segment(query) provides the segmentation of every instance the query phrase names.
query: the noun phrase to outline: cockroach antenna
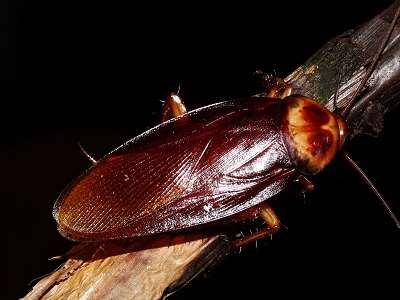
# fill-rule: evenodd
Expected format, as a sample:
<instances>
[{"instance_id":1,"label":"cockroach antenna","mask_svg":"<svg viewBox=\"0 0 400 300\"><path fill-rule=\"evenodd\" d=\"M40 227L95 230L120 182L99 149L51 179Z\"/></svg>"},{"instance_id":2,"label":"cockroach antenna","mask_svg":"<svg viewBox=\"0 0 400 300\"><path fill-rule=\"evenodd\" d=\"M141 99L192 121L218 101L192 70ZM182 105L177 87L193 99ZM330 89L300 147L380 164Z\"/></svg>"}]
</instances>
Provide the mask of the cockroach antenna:
<instances>
[{"instance_id":1,"label":"cockroach antenna","mask_svg":"<svg viewBox=\"0 0 400 300\"><path fill-rule=\"evenodd\" d=\"M378 62L381 56L389 41L400 15L400 1L398 1L398 5L396 9L394 17L388 30L372 61L372 62L365 75L363 79L349 101L349 102L342 112L342 118L347 119L351 110L356 103L357 99L365 85L375 69ZM389 205L375 186L365 173L351 157L347 152L343 151L342 155L345 160L356 170L364 181L371 189L381 202L385 208L387 212L396 225L399 230L400 228L400 222ZM335 99L337 96L335 93Z\"/></svg>"},{"instance_id":2,"label":"cockroach antenna","mask_svg":"<svg viewBox=\"0 0 400 300\"><path fill-rule=\"evenodd\" d=\"M347 152L343 152L343 156L350 164L359 174L379 199L385 208L389 215L395 223L398 228L400 229L400 222L392 210L389 205L385 200L382 195L375 186L365 173L357 164L351 157Z\"/></svg>"},{"instance_id":3,"label":"cockroach antenna","mask_svg":"<svg viewBox=\"0 0 400 300\"><path fill-rule=\"evenodd\" d=\"M81 151L85 156L87 158L94 164L98 163L97 162L83 147L78 141L78 145Z\"/></svg>"},{"instance_id":4,"label":"cockroach antenna","mask_svg":"<svg viewBox=\"0 0 400 300\"><path fill-rule=\"evenodd\" d=\"M377 51L373 59L371 64L367 70L365 75L363 79L350 99L347 105L344 109L341 114L344 119L348 119L347 118L351 110L354 106L356 104L357 98L360 94L366 83L374 71L380 58L388 43L399 18L400 12L400 1L397 1L398 3L393 19L390 26Z\"/></svg>"},{"instance_id":5,"label":"cockroach antenna","mask_svg":"<svg viewBox=\"0 0 400 300\"><path fill-rule=\"evenodd\" d=\"M342 79L342 73L339 73L339 77L337 81L337 85L333 99L333 112L337 114L340 114L340 110L337 105L338 97L340 86Z\"/></svg>"}]
</instances>

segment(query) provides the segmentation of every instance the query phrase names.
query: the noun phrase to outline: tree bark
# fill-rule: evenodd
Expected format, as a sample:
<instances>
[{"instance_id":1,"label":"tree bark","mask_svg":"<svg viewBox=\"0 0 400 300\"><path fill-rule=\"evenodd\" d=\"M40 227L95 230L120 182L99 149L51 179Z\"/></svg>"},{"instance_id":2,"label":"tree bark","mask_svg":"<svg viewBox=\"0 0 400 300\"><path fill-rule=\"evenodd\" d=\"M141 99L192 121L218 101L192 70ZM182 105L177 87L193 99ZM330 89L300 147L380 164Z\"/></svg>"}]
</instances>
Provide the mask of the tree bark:
<instances>
[{"instance_id":1,"label":"tree bark","mask_svg":"<svg viewBox=\"0 0 400 300\"><path fill-rule=\"evenodd\" d=\"M215 264L231 251L233 238L225 235L204 236L198 235L164 235L160 237L143 240L130 240L102 243L77 244L67 255L68 259L60 269L39 281L25 299L89 298L94 299L160 299L185 285L193 278L211 265ZM285 79L294 86L294 93L306 95L333 109L334 94L337 90L337 106L343 109L365 75L366 71L392 20L397 5L396 3L373 19L357 28L332 39L305 63ZM387 47L371 77L368 81L362 95L350 115L349 124L353 129L352 137L361 134L378 135L383 127L383 116L400 102L400 26L398 22Z\"/></svg>"}]
</instances>

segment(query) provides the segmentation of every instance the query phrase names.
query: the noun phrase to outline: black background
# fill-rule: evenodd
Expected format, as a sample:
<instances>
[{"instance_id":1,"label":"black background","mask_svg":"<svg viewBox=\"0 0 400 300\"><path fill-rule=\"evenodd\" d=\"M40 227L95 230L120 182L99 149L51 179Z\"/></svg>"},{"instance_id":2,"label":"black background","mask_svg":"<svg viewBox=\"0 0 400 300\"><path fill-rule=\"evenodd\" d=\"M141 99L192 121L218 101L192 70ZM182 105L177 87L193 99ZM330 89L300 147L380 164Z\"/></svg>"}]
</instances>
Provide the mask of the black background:
<instances>
[{"instance_id":1,"label":"black background","mask_svg":"<svg viewBox=\"0 0 400 300\"><path fill-rule=\"evenodd\" d=\"M1 7L2 28L1 45L4 51L1 58L1 190L3 228L7 235L8 259L8 296L13 299L22 296L29 290L28 281L55 269L59 263L49 262L47 258L64 253L74 244L58 235L51 213L52 204L65 185L90 165L79 151L76 143L80 141L88 151L98 158L128 139L158 123L162 99L179 87L188 107L193 108L227 98L251 95L257 91L252 74L258 68L284 76L293 70L332 37L367 20L392 2L387 0L374 3L343 1L310 3L282 1L278 2L213 4L204 2L183 4L157 3L123 5L116 2L60 2L49 1L39 3L15 1ZM373 291L396 292L398 275L390 273L399 267L399 233L376 199L354 173L343 162L337 161L314 180L318 189L304 201L295 195L283 221L289 228L278 234L273 241L260 242L258 249L252 245L229 257L215 270L196 280L173 299L263 297L284 296L294 292L295 297L318 297L368 294ZM399 215L400 209L397 186L399 166L397 139L399 109L387 115L385 133L377 139L368 137L358 138L349 147L354 156L375 181Z\"/></svg>"}]
</instances>

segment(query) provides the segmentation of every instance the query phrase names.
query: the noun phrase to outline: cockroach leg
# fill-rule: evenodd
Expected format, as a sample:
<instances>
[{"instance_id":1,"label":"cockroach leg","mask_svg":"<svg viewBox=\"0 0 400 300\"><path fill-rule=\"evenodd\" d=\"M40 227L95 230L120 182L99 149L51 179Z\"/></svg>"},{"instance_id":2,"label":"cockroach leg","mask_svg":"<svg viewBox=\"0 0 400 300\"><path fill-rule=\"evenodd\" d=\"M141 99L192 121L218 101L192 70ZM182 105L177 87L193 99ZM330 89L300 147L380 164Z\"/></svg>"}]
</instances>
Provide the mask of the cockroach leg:
<instances>
[{"instance_id":1,"label":"cockroach leg","mask_svg":"<svg viewBox=\"0 0 400 300\"><path fill-rule=\"evenodd\" d=\"M260 211L259 215L266 223L268 227L272 232L273 233L277 232L280 228L281 227L281 223L278 217L274 211L269 205L265 204L264 204Z\"/></svg>"},{"instance_id":2,"label":"cockroach leg","mask_svg":"<svg viewBox=\"0 0 400 300\"><path fill-rule=\"evenodd\" d=\"M312 192L314 190L315 186L314 186L313 182L303 175L299 175L298 179L297 180L298 182L301 186L302 192Z\"/></svg>"},{"instance_id":3,"label":"cockroach leg","mask_svg":"<svg viewBox=\"0 0 400 300\"><path fill-rule=\"evenodd\" d=\"M292 88L291 84L287 83L282 79L276 76L276 75L265 73L261 70L257 70L254 74L261 79L264 90L265 96L271 98L276 98L283 99L288 96L292 95Z\"/></svg>"},{"instance_id":4,"label":"cockroach leg","mask_svg":"<svg viewBox=\"0 0 400 300\"><path fill-rule=\"evenodd\" d=\"M183 102L179 96L175 94L171 94L167 99L163 105L161 121L164 122L170 119L177 117L186 113L187 111L185 106Z\"/></svg>"},{"instance_id":5,"label":"cockroach leg","mask_svg":"<svg viewBox=\"0 0 400 300\"><path fill-rule=\"evenodd\" d=\"M303 196L304 202L305 204L306 198L306 193L312 192L314 190L315 186L313 183L313 182L303 175L299 175L295 181L296 182L298 186L298 190L299 194Z\"/></svg>"},{"instance_id":6,"label":"cockroach leg","mask_svg":"<svg viewBox=\"0 0 400 300\"><path fill-rule=\"evenodd\" d=\"M276 98L283 99L288 96L290 96L292 92L292 88L291 84L287 83L282 79L275 76L274 80L275 82L268 87L267 90L266 96L272 98Z\"/></svg>"},{"instance_id":7,"label":"cockroach leg","mask_svg":"<svg viewBox=\"0 0 400 300\"><path fill-rule=\"evenodd\" d=\"M270 236L277 232L281 228L281 223L278 217L270 206L266 204L264 204L259 213L259 217L263 219L267 223L267 227L242 239L236 241L233 246L235 248L239 248L256 241L267 236Z\"/></svg>"}]
</instances>

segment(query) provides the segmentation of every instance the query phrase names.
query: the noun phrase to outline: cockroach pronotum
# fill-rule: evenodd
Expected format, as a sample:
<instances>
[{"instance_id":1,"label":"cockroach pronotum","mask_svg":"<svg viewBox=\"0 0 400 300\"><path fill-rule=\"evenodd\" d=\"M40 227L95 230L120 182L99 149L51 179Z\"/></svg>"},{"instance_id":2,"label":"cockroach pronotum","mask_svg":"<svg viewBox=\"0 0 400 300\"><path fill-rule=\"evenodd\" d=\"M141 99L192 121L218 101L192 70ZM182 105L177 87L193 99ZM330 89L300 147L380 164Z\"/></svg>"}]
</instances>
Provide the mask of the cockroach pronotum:
<instances>
[{"instance_id":1,"label":"cockroach pronotum","mask_svg":"<svg viewBox=\"0 0 400 300\"><path fill-rule=\"evenodd\" d=\"M267 224L267 228L236 243L241 245L277 231L281 225L279 219L267 201L283 190L296 178L307 188L311 185L305 176L318 174L339 154L354 167L383 203L391 217L400 229L400 223L375 187L348 154L342 150L348 133L346 118L356 102L359 93L372 71L387 42L399 16L398 7L390 29L363 81L341 113L331 112L310 98L300 95L292 95L290 85L281 80L275 80L265 97L254 97L218 103L188 112L178 95L170 95L164 105L161 124L130 140L98 161L87 155L93 162L93 166L68 186L59 197L54 206L53 215L57 222L60 233L66 238L77 241L98 241L149 236L162 233L192 230L199 227L232 222L238 219L249 219L258 216Z\"/></svg>"}]
</instances>

